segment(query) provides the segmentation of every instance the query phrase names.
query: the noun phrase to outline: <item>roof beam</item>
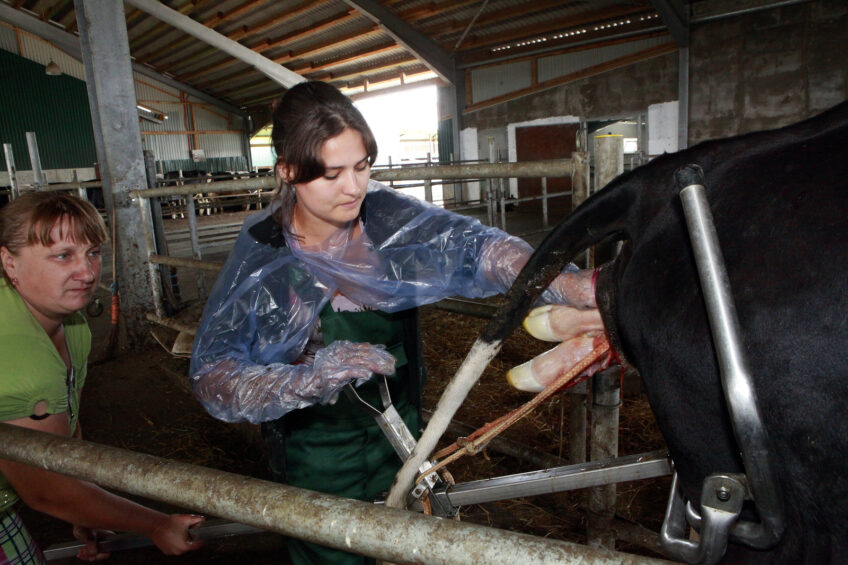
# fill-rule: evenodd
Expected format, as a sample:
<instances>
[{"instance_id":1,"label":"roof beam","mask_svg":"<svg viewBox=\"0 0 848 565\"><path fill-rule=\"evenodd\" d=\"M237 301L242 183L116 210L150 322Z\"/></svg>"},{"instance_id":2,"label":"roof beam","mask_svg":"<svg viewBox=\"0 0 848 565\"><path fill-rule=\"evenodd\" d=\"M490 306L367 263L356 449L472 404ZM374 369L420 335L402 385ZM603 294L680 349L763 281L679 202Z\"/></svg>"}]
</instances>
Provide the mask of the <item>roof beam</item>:
<instances>
[{"instance_id":1,"label":"roof beam","mask_svg":"<svg viewBox=\"0 0 848 565\"><path fill-rule=\"evenodd\" d=\"M651 0L651 3L669 30L679 47L687 47L689 44L689 5L681 0Z\"/></svg>"},{"instance_id":2,"label":"roof beam","mask_svg":"<svg viewBox=\"0 0 848 565\"><path fill-rule=\"evenodd\" d=\"M167 7L156 0L125 0L130 4L161 20L166 22L228 54L251 65L274 81L287 88L303 81L303 77L277 64L265 57L207 27L202 24Z\"/></svg>"},{"instance_id":3,"label":"roof beam","mask_svg":"<svg viewBox=\"0 0 848 565\"><path fill-rule=\"evenodd\" d=\"M272 59L275 63L283 64L289 61L309 57L321 52L331 47L340 46L353 39L363 39L380 31L377 26L372 24L367 30L351 33L344 36L340 36L313 46L297 51L290 51ZM207 66L187 74L178 76L179 80L189 80L205 74L217 71L229 65L233 60L227 59L216 64ZM227 75L227 81L238 81L251 75L252 71L248 70ZM221 80L218 76L200 81L191 81L201 88Z\"/></svg>"},{"instance_id":4,"label":"roof beam","mask_svg":"<svg viewBox=\"0 0 848 565\"><path fill-rule=\"evenodd\" d=\"M646 11L644 7L628 7L623 9L605 10L596 11L565 20L552 20L532 26L528 26L509 32L508 31L484 37L467 38L463 43L461 51L465 53L479 49L506 44L512 41L531 38L549 33L568 30L579 27L586 27L593 22L599 22L603 20L624 17ZM446 45L452 41L449 39L439 39Z\"/></svg>"},{"instance_id":5,"label":"roof beam","mask_svg":"<svg viewBox=\"0 0 848 565\"><path fill-rule=\"evenodd\" d=\"M390 35L420 60L429 68L443 79L453 84L455 73L455 62L446 51L426 36L413 28L375 0L344 0L345 3L356 9L382 27Z\"/></svg>"}]
</instances>

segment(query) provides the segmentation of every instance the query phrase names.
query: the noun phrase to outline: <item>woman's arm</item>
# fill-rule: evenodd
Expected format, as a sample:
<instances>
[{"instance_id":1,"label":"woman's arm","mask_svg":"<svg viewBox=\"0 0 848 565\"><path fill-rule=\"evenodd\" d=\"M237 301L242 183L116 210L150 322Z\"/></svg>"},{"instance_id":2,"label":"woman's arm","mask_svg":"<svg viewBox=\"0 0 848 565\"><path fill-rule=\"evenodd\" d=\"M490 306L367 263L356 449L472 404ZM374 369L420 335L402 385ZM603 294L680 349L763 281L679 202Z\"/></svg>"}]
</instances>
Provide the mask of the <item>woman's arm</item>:
<instances>
[{"instance_id":1,"label":"woman's arm","mask_svg":"<svg viewBox=\"0 0 848 565\"><path fill-rule=\"evenodd\" d=\"M375 373L390 375L394 372L395 358L382 346L338 340L318 351L312 365L275 363L263 365L227 358L199 369L191 377L194 394L208 412L217 418L232 422L245 420L255 423L277 419L292 410L319 403L328 403L344 385L350 382L367 380Z\"/></svg>"},{"instance_id":2,"label":"woman's arm","mask_svg":"<svg viewBox=\"0 0 848 565\"><path fill-rule=\"evenodd\" d=\"M202 543L192 541L188 534L188 528L203 521L203 517L187 515L167 515L113 494L91 483L41 469L9 461L0 460L0 470L24 502L32 508L81 527L135 532L149 537L163 553L170 555L180 554L199 547ZM66 413L51 415L41 420L26 418L6 421L10 424L67 437L70 432Z\"/></svg>"},{"instance_id":3,"label":"woman's arm","mask_svg":"<svg viewBox=\"0 0 848 565\"><path fill-rule=\"evenodd\" d=\"M503 237L492 237L483 245L478 264L480 272L491 281L500 286L502 293L508 290L532 254L532 247L524 241L516 237L504 235ZM542 295L542 300L547 303L565 304L579 309L591 309L596 307L593 284L593 269L580 270L571 262L552 282Z\"/></svg>"}]
</instances>

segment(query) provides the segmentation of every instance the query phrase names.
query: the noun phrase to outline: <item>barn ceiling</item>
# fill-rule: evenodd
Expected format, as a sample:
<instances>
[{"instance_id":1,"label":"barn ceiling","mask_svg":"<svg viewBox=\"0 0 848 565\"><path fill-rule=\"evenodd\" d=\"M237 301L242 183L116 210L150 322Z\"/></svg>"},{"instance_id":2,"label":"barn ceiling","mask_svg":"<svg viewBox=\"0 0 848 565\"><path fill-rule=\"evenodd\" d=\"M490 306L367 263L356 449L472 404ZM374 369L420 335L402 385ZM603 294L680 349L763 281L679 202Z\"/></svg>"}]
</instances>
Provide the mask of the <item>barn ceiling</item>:
<instances>
[{"instance_id":1,"label":"barn ceiling","mask_svg":"<svg viewBox=\"0 0 848 565\"><path fill-rule=\"evenodd\" d=\"M679 41L680 26L673 15L689 4L684 0L163 0L161 4L260 54L303 78L329 81L352 95L426 80L447 84L454 81L455 73L481 65L541 53L583 49L653 33L671 33ZM129 0L124 4L131 55L138 64L248 112L279 95L282 87L251 66L137 8L138 2ZM42 21L67 34L78 34L73 0L0 0L4 5Z\"/></svg>"}]
</instances>

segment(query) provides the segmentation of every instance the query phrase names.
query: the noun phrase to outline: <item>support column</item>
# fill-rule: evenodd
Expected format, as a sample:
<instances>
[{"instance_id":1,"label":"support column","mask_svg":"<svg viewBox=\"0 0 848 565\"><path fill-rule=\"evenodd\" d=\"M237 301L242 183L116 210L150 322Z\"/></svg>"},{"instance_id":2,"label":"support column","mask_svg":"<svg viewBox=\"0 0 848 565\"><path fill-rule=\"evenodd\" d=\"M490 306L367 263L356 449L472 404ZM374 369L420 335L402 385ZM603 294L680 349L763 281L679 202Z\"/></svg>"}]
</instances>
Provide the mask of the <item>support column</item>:
<instances>
[{"instance_id":1,"label":"support column","mask_svg":"<svg viewBox=\"0 0 848 565\"><path fill-rule=\"evenodd\" d=\"M618 438L620 387L620 369L616 366L595 375L592 379L592 395L590 445L590 457L592 461L618 457ZM616 486L613 484L594 488L589 493L589 512L587 537L589 546L615 549L615 535L610 526L615 512ZM623 137L619 135L600 135L595 137L595 186L598 191L623 172ZM611 249L599 249L596 245L595 254L601 258L597 263L608 260L615 252Z\"/></svg>"},{"instance_id":2,"label":"support column","mask_svg":"<svg viewBox=\"0 0 848 565\"><path fill-rule=\"evenodd\" d=\"M118 272L121 290L122 317L130 344L135 345L152 340L144 329L145 314L150 307L152 291L146 274L148 253L139 242L144 241L141 211L129 195L129 191L147 187L142 150L123 2L108 0L74 0L98 161L102 177L104 197L109 214L115 213L119 230L116 246L121 259Z\"/></svg>"}]
</instances>

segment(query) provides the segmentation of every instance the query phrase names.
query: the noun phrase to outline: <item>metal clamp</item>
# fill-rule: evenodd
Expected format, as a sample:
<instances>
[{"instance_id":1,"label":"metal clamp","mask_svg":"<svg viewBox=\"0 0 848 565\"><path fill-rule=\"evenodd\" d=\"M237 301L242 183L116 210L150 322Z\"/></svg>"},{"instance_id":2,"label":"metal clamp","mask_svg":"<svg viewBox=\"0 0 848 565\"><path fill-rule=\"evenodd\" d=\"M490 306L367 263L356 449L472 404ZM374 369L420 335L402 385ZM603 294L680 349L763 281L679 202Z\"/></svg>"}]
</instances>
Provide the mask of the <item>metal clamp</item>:
<instances>
[{"instance_id":1,"label":"metal clamp","mask_svg":"<svg viewBox=\"0 0 848 565\"><path fill-rule=\"evenodd\" d=\"M743 482L735 475L714 474L706 478L703 484L700 505L700 513L696 515L700 537L699 541L686 539L687 517L694 515L690 505L688 510L678 487L678 477L676 471L673 478L664 521L660 534L661 544L671 555L688 563L710 565L718 562L724 555L732 527L736 524L740 514L747 490Z\"/></svg>"},{"instance_id":2,"label":"metal clamp","mask_svg":"<svg viewBox=\"0 0 848 565\"><path fill-rule=\"evenodd\" d=\"M347 384L343 389L347 397L354 403L359 405L373 417L402 461L406 461L416 446L416 440L392 403L386 377L378 374L377 381L379 392L383 406L382 411L370 404L359 396L353 384ZM415 486L411 493L412 498L419 499L428 491L432 493L437 486L443 482L436 473L431 473ZM454 516L459 508L443 504L442 499L431 495L434 514L441 516ZM419 467L419 473L424 473L433 466L431 462L425 460Z\"/></svg>"}]
</instances>

